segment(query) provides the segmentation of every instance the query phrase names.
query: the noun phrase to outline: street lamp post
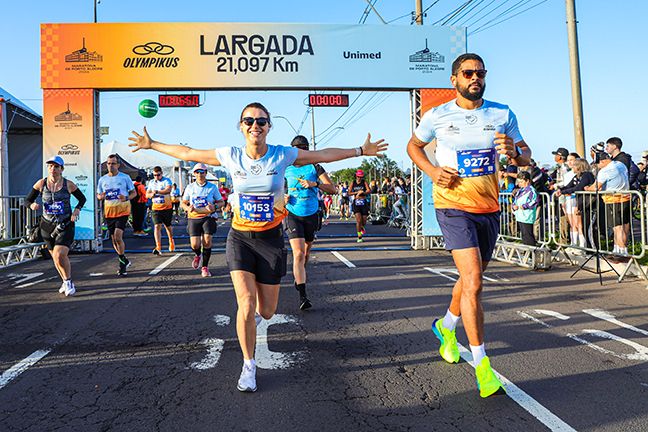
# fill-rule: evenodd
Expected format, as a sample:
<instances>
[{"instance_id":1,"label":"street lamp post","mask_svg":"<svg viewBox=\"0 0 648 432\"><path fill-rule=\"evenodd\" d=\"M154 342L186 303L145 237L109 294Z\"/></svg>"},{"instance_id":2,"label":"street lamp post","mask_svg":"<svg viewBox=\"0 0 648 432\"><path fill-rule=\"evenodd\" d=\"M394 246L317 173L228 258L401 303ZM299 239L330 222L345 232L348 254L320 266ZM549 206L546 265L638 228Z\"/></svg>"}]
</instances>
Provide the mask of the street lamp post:
<instances>
[{"instance_id":1,"label":"street lamp post","mask_svg":"<svg viewBox=\"0 0 648 432\"><path fill-rule=\"evenodd\" d=\"M295 135L299 135L299 133L292 124L289 120L289 119L283 116L277 115L275 115L274 118L282 119L285 120L292 129L294 131Z\"/></svg>"}]
</instances>

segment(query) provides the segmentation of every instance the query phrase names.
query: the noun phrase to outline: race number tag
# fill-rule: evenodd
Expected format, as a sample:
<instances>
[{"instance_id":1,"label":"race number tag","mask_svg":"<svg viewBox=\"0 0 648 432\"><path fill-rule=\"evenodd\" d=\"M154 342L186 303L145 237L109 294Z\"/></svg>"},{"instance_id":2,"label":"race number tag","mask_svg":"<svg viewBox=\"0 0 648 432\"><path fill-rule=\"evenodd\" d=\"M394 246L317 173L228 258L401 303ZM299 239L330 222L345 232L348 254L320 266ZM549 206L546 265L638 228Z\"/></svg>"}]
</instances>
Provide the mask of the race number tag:
<instances>
[{"instance_id":1,"label":"race number tag","mask_svg":"<svg viewBox=\"0 0 648 432\"><path fill-rule=\"evenodd\" d=\"M120 196L119 189L107 189L105 192L105 199L111 201L120 199L119 198L119 194Z\"/></svg>"},{"instance_id":2,"label":"race number tag","mask_svg":"<svg viewBox=\"0 0 648 432\"><path fill-rule=\"evenodd\" d=\"M463 150L457 151L458 170L459 176L464 178L482 176L496 173L495 172L496 152L494 147L489 149Z\"/></svg>"},{"instance_id":3,"label":"race number tag","mask_svg":"<svg viewBox=\"0 0 648 432\"><path fill-rule=\"evenodd\" d=\"M54 201L56 202L48 203L44 203L44 210L46 214L51 215L62 215L64 211L64 205L62 201Z\"/></svg>"},{"instance_id":4,"label":"race number tag","mask_svg":"<svg viewBox=\"0 0 648 432\"><path fill-rule=\"evenodd\" d=\"M153 199L152 197L152 202L155 204L163 204L165 203L165 199L164 195L154 195Z\"/></svg>"},{"instance_id":5,"label":"race number tag","mask_svg":"<svg viewBox=\"0 0 648 432\"><path fill-rule=\"evenodd\" d=\"M240 216L243 219L256 222L269 222L274 220L274 196L271 195L261 196L245 194L239 194Z\"/></svg>"},{"instance_id":6,"label":"race number tag","mask_svg":"<svg viewBox=\"0 0 648 432\"><path fill-rule=\"evenodd\" d=\"M361 198L360 199L356 199L355 201L355 205L358 206L364 206L365 204L365 199Z\"/></svg>"},{"instance_id":7,"label":"race number tag","mask_svg":"<svg viewBox=\"0 0 648 432\"><path fill-rule=\"evenodd\" d=\"M196 208L202 208L207 207L208 203L207 202L206 197L194 197L193 199L192 197L193 205Z\"/></svg>"}]
</instances>

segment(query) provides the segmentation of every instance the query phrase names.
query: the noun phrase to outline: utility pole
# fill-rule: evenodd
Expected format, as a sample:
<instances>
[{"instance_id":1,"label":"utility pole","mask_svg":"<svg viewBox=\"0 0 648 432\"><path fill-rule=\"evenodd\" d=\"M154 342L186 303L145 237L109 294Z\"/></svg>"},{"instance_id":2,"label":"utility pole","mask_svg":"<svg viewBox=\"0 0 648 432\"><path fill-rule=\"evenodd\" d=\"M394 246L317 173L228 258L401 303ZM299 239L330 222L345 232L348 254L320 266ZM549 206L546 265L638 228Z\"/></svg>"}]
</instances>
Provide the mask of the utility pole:
<instances>
[{"instance_id":1,"label":"utility pole","mask_svg":"<svg viewBox=\"0 0 648 432\"><path fill-rule=\"evenodd\" d=\"M423 19L422 4L422 0L415 0L416 8L416 12L415 21L417 25L423 25Z\"/></svg>"},{"instance_id":2,"label":"utility pole","mask_svg":"<svg viewBox=\"0 0 648 432\"><path fill-rule=\"evenodd\" d=\"M316 150L315 131L314 109L314 107L311 107L311 111L312 129L312 140L311 138L312 148L314 152Z\"/></svg>"},{"instance_id":3,"label":"utility pole","mask_svg":"<svg viewBox=\"0 0 648 432\"><path fill-rule=\"evenodd\" d=\"M576 150L581 156L585 157L585 146L583 113L580 77L579 54L578 46L577 25L575 5L575 0L566 0L566 11L568 35L570 70L574 129Z\"/></svg>"}]
</instances>

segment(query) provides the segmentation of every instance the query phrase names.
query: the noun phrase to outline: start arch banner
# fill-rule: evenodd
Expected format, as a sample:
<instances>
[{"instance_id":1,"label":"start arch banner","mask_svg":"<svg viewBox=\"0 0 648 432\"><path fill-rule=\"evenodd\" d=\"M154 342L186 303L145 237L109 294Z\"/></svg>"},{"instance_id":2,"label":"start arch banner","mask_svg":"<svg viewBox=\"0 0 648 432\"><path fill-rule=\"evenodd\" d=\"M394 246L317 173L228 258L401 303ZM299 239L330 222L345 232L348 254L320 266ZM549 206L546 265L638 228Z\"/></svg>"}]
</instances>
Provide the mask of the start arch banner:
<instances>
[{"instance_id":1,"label":"start arch banner","mask_svg":"<svg viewBox=\"0 0 648 432\"><path fill-rule=\"evenodd\" d=\"M175 89L383 89L450 88L451 61L466 50L466 31L464 27L367 25L324 25L268 23L94 23L90 24L41 24L41 86L45 89Z\"/></svg>"}]
</instances>

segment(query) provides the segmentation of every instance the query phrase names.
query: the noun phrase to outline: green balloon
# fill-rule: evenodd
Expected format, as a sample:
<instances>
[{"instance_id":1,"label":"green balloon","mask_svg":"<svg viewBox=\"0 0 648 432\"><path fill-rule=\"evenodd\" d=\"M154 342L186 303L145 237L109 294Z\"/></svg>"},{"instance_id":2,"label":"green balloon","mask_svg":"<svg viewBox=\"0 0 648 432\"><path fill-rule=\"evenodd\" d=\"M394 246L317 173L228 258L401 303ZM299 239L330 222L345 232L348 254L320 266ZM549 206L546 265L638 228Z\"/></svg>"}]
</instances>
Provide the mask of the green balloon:
<instances>
[{"instance_id":1,"label":"green balloon","mask_svg":"<svg viewBox=\"0 0 648 432\"><path fill-rule=\"evenodd\" d=\"M152 118L156 115L158 111L158 107L155 101L148 99L146 99L141 101L138 107L139 114L144 117L148 118Z\"/></svg>"}]
</instances>

